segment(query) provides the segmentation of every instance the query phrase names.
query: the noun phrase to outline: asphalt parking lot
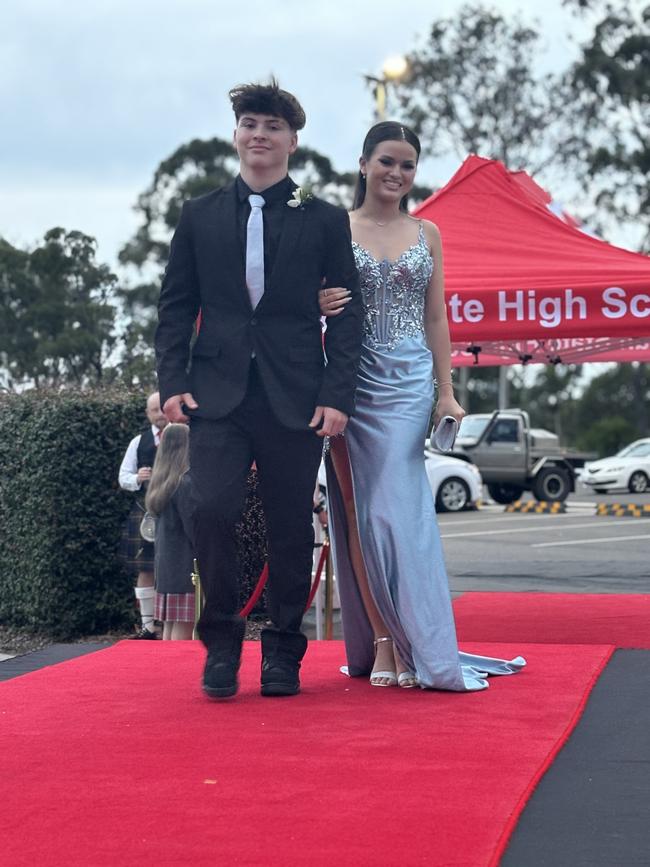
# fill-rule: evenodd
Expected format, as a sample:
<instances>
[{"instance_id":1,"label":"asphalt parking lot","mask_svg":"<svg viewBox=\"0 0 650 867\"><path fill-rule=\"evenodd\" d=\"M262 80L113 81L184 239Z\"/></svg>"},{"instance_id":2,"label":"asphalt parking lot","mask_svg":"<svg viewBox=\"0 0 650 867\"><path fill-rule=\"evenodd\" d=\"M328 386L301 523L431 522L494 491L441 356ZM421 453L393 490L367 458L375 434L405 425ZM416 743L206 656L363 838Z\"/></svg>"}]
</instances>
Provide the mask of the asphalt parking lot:
<instances>
[{"instance_id":1,"label":"asphalt parking lot","mask_svg":"<svg viewBox=\"0 0 650 867\"><path fill-rule=\"evenodd\" d=\"M438 518L452 591L456 593L470 590L499 591L579 592L610 593L650 593L650 518L596 516L596 503L630 503L650 505L650 494L641 495L619 494L596 495L589 491L572 495L567 501L567 513L552 514L506 513L503 506L487 503L479 511L450 514L439 514Z\"/></svg>"}]
</instances>

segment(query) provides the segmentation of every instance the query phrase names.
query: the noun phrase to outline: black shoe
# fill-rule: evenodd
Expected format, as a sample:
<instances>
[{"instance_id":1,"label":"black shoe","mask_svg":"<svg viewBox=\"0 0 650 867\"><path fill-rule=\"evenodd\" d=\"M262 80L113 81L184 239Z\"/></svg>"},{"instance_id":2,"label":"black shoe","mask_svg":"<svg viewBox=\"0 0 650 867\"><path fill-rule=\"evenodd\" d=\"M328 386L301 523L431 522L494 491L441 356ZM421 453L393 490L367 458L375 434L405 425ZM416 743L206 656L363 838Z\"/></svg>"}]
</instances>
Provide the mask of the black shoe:
<instances>
[{"instance_id":1,"label":"black shoe","mask_svg":"<svg viewBox=\"0 0 650 867\"><path fill-rule=\"evenodd\" d=\"M146 627L142 627L142 628L135 636L130 636L128 640L160 640L160 636L155 632L150 631Z\"/></svg>"},{"instance_id":2,"label":"black shoe","mask_svg":"<svg viewBox=\"0 0 650 867\"><path fill-rule=\"evenodd\" d=\"M298 694L300 690L299 672L300 662L281 658L263 658L261 678L261 695L269 697L274 696L289 696Z\"/></svg>"},{"instance_id":3,"label":"black shoe","mask_svg":"<svg viewBox=\"0 0 650 867\"><path fill-rule=\"evenodd\" d=\"M207 654L202 683L205 694L212 699L222 699L234 696L238 689L238 673L241 659L242 645L245 629L245 620L235 617L217 617L213 618L212 622L206 627L205 623L199 623L199 631L201 639L206 646Z\"/></svg>"},{"instance_id":4,"label":"black shoe","mask_svg":"<svg viewBox=\"0 0 650 867\"><path fill-rule=\"evenodd\" d=\"M238 671L240 663L240 658L225 658L223 653L217 654L208 653L203 676L203 690L208 697L214 699L220 699L234 696L238 689Z\"/></svg>"}]
</instances>

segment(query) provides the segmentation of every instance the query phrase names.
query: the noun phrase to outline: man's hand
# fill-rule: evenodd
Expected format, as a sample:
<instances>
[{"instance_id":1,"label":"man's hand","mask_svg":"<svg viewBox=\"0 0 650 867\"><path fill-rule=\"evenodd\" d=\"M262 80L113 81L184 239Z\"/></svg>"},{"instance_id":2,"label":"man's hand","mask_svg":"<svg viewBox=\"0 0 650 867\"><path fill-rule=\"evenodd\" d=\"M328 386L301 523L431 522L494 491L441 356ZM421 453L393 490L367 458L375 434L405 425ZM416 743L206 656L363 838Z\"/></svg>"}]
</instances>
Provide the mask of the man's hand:
<instances>
[{"instance_id":1,"label":"man's hand","mask_svg":"<svg viewBox=\"0 0 650 867\"><path fill-rule=\"evenodd\" d=\"M326 436L333 437L341 434L344 430L348 421L348 416L342 412L330 407L317 406L308 427L315 428L319 428L316 432L318 436L324 437Z\"/></svg>"},{"instance_id":2,"label":"man's hand","mask_svg":"<svg viewBox=\"0 0 650 867\"><path fill-rule=\"evenodd\" d=\"M167 399L163 407L163 412L170 423L188 423L189 417L184 414L182 410L182 405L185 404L188 408L193 410L198 408L198 405L190 392L179 395L175 395Z\"/></svg>"},{"instance_id":3,"label":"man's hand","mask_svg":"<svg viewBox=\"0 0 650 867\"><path fill-rule=\"evenodd\" d=\"M146 481L150 480L152 472L152 467L141 467L137 473L137 481L141 484Z\"/></svg>"}]
</instances>

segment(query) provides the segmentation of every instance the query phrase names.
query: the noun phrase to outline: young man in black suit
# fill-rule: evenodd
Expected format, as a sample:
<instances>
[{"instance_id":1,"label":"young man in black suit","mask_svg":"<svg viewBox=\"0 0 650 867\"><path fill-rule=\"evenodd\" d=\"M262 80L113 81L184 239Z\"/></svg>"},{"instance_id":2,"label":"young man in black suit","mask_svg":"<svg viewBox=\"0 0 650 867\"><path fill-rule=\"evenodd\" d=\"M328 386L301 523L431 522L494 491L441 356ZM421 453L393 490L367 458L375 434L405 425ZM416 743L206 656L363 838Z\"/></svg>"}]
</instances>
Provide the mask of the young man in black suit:
<instances>
[{"instance_id":1,"label":"young man in black suit","mask_svg":"<svg viewBox=\"0 0 650 867\"><path fill-rule=\"evenodd\" d=\"M191 421L190 473L194 491L194 540L206 602L197 630L208 651L202 688L212 699L235 695L245 623L238 614L238 572L234 531L243 509L247 473L255 460L267 525L269 556L268 604L273 627L262 631L262 695L291 695L299 692L299 667L308 642L299 629L309 591L313 548L312 499L324 438L342 433L353 407L361 340L362 310L347 213L297 189L288 175L288 159L297 148L297 131L303 128L306 117L297 99L272 81L269 85L242 85L229 93L236 119L234 142L240 161L240 174L232 184L184 204L174 237L160 296L156 349L161 398L169 421ZM348 287L352 298L342 313L329 319L323 347L317 294L322 285ZM190 340L199 310L202 320L188 370Z\"/></svg>"}]
</instances>

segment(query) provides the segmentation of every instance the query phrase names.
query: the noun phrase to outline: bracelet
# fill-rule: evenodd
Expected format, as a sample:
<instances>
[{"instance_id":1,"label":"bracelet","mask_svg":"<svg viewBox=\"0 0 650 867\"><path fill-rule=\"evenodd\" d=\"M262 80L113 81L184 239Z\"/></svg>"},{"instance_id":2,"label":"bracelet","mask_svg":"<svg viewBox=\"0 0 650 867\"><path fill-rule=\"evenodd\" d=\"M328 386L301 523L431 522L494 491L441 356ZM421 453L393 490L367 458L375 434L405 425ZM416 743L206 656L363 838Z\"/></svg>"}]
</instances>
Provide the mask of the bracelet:
<instances>
[{"instance_id":1,"label":"bracelet","mask_svg":"<svg viewBox=\"0 0 650 867\"><path fill-rule=\"evenodd\" d=\"M448 385L453 387L453 383L452 380L446 380L448 381L437 382L438 387L440 387Z\"/></svg>"}]
</instances>

